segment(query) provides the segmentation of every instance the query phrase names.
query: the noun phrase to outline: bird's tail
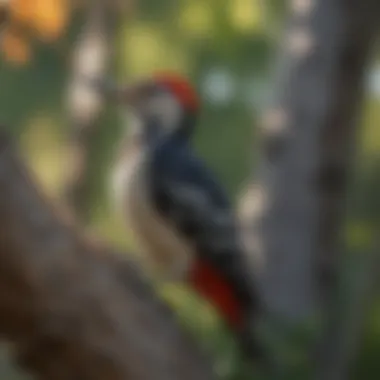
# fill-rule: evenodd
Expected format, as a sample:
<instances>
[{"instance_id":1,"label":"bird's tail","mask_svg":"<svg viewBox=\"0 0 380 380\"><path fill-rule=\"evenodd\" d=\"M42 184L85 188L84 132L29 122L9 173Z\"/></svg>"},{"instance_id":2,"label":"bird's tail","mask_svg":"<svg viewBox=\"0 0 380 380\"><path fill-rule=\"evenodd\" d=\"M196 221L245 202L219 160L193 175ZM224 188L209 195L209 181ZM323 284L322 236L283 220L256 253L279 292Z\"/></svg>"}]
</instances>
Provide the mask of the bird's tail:
<instances>
[{"instance_id":1,"label":"bird's tail","mask_svg":"<svg viewBox=\"0 0 380 380\"><path fill-rule=\"evenodd\" d=\"M263 350L262 344L252 330L249 323L245 324L247 325L241 327L236 333L236 337L239 345L242 352L249 360L254 362L259 361L262 359L264 348Z\"/></svg>"},{"instance_id":2,"label":"bird's tail","mask_svg":"<svg viewBox=\"0 0 380 380\"><path fill-rule=\"evenodd\" d=\"M258 321L248 320L236 333L236 339L241 351L244 358L249 364L254 366L258 371L265 373L271 373L273 370L273 365L271 356L268 348L262 336L259 331L260 330Z\"/></svg>"}]
</instances>

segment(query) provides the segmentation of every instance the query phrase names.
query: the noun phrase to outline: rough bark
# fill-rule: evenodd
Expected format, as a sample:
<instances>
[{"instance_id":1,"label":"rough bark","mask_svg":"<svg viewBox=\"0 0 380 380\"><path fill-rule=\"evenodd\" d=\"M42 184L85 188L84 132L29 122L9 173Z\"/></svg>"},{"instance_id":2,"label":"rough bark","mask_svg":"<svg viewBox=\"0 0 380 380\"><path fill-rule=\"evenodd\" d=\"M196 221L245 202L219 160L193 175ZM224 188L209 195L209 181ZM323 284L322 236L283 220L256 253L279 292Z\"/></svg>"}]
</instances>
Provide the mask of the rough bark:
<instances>
[{"instance_id":1,"label":"rough bark","mask_svg":"<svg viewBox=\"0 0 380 380\"><path fill-rule=\"evenodd\" d=\"M129 9L133 0L127 1L122 5L119 0L96 0L84 3L85 21L82 31L74 48L71 78L68 89L68 115L71 135L69 141L69 158L68 171L64 191L64 196L67 202L80 218L86 219L89 206L88 201L91 168L91 148L93 144L93 139L97 131L97 122L104 105L104 99L86 85L84 78L102 78L109 72L114 60L115 52L115 44L119 22Z\"/></svg>"},{"instance_id":2,"label":"rough bark","mask_svg":"<svg viewBox=\"0 0 380 380\"><path fill-rule=\"evenodd\" d=\"M6 137L2 135L0 141L0 335L12 343L20 363L42 379L94 380L133 379L166 379L213 379L211 370L202 356L198 353L190 339L181 332L170 312L158 301L131 264L97 242L80 236L77 229L55 209L50 206L34 182Z\"/></svg>"},{"instance_id":3,"label":"rough bark","mask_svg":"<svg viewBox=\"0 0 380 380\"><path fill-rule=\"evenodd\" d=\"M380 227L378 195L380 191L380 182L378 177L380 161L376 159L369 164L357 165L352 183L350 194L349 218L356 223L360 224L363 231L361 239L348 244L346 253L342 264L337 288L328 308L329 312L320 341L315 362L316 366L316 379L331 380L341 380L354 378L356 361L360 356L363 340L367 327L380 295L380 241L378 233Z\"/></svg>"},{"instance_id":4,"label":"rough bark","mask_svg":"<svg viewBox=\"0 0 380 380\"><path fill-rule=\"evenodd\" d=\"M314 378L319 380L345 380L351 378L350 371L354 367L355 361L358 355L361 341L369 314L374 302L378 299L379 293L380 263L380 247L379 242L375 242L371 251L367 252L360 252L362 265L357 265L354 277L354 286L350 293L350 301L347 306L338 310L332 306L333 313L327 325L323 335L322 344L319 351L319 360L316 361L317 364ZM345 298L342 293L338 299ZM342 290L347 293L347 289Z\"/></svg>"},{"instance_id":5,"label":"rough bark","mask_svg":"<svg viewBox=\"0 0 380 380\"><path fill-rule=\"evenodd\" d=\"M278 64L273 103L264 116L261 128L262 146L255 183L246 190L241 203L245 225L252 229L250 240L263 262L263 267L259 274L262 292L269 309L275 314L292 321L298 321L312 314L319 303L319 299L327 298L335 279L338 260L337 247L345 200L347 177L354 151L355 132L361 103L364 74L380 17L379 2L374 0L295 0L291 2L289 19Z\"/></svg>"}]
</instances>

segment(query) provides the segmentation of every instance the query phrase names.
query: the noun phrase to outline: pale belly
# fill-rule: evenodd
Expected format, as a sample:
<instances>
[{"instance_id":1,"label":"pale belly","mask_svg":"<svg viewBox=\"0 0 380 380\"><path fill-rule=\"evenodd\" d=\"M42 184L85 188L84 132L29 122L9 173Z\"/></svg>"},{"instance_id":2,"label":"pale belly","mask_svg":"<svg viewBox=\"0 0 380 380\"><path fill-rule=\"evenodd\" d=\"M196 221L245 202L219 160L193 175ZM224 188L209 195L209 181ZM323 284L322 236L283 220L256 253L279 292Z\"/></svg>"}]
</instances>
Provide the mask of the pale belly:
<instances>
[{"instance_id":1,"label":"pale belly","mask_svg":"<svg viewBox=\"0 0 380 380\"><path fill-rule=\"evenodd\" d=\"M126 158L117 164L113 174L113 189L116 202L116 207L122 211L126 225L132 232L141 252L142 265L154 276L167 281L175 281L184 279L189 268L193 255L193 250L188 242L164 221L152 204L147 188L145 178L145 170L144 155L140 152Z\"/></svg>"}]
</instances>

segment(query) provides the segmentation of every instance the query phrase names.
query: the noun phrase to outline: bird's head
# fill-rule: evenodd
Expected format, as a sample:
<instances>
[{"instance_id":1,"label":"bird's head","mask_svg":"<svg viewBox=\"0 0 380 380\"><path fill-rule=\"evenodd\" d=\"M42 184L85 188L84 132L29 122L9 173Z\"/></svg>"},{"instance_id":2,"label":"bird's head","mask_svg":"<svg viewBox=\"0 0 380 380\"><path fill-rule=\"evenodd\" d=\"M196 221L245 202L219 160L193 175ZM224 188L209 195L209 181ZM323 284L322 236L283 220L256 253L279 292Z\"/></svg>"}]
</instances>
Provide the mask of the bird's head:
<instances>
[{"instance_id":1,"label":"bird's head","mask_svg":"<svg viewBox=\"0 0 380 380\"><path fill-rule=\"evenodd\" d=\"M193 128L199 109L199 102L198 97L195 91L188 81L180 75L173 73L158 73L149 78L125 85L117 86L108 83L96 83L97 89L101 91L107 99L117 103L127 110L128 114L137 120L139 126L145 134L165 135L174 133L178 133L184 136L189 136Z\"/></svg>"}]
</instances>

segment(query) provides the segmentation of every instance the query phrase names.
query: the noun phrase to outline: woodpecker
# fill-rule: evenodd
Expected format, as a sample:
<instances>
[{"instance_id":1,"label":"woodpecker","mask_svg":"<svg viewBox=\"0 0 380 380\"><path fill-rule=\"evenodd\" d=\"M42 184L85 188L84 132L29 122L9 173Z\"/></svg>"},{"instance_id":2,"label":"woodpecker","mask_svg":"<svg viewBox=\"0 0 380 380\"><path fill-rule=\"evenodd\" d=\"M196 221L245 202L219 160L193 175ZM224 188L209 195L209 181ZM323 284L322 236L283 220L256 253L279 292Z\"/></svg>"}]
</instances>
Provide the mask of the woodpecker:
<instances>
[{"instance_id":1,"label":"woodpecker","mask_svg":"<svg viewBox=\"0 0 380 380\"><path fill-rule=\"evenodd\" d=\"M117 208L121 210L127 222L155 271L168 280L184 280L203 298L213 306L242 345L244 351L252 357L259 354L259 346L253 337L251 325L260 308L259 299L251 283L233 209L222 187L211 171L194 152L191 142L199 111L199 100L194 89L185 78L175 73L158 73L147 79L128 85L119 87L97 82L96 87L109 98L121 104L133 122L129 122L127 136L123 139L113 174L113 184Z\"/></svg>"}]
</instances>

